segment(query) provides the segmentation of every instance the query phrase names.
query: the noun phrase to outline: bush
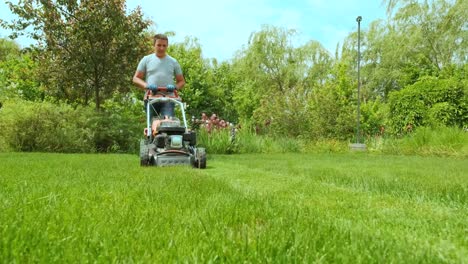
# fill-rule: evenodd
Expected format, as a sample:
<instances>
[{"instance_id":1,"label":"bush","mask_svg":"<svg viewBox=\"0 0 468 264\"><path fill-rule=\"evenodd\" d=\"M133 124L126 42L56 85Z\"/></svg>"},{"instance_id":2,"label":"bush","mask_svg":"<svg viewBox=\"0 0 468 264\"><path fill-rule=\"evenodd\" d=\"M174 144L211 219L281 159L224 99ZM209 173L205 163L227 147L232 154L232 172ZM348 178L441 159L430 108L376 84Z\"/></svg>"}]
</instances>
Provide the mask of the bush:
<instances>
[{"instance_id":1,"label":"bush","mask_svg":"<svg viewBox=\"0 0 468 264\"><path fill-rule=\"evenodd\" d=\"M349 80L342 80L337 83L316 90L314 95L315 99L309 101L309 105L307 121L309 123L310 131L305 130L304 136L312 139L315 141L319 141L323 139L327 139L348 140L354 136L356 120L356 107L352 99L352 91L350 85Z\"/></svg>"},{"instance_id":2,"label":"bush","mask_svg":"<svg viewBox=\"0 0 468 264\"><path fill-rule=\"evenodd\" d=\"M0 151L31 151L54 152L114 152L137 153L144 123L142 106L127 98L119 101L115 99L106 101L101 112L96 112L93 106L84 107L80 106L75 108L66 104L56 104L49 102L35 102L19 100L5 101L0 111Z\"/></svg>"},{"instance_id":3,"label":"bush","mask_svg":"<svg viewBox=\"0 0 468 264\"><path fill-rule=\"evenodd\" d=\"M90 152L94 151L93 144L93 134L87 125L88 119L92 112L85 108L73 109L70 105L62 104L57 105L47 102L36 102L17 100L15 101L6 101L1 109L0 122L0 150L29 151L62 152Z\"/></svg>"},{"instance_id":4,"label":"bush","mask_svg":"<svg viewBox=\"0 0 468 264\"><path fill-rule=\"evenodd\" d=\"M142 102L139 100L135 101L130 97L126 96L122 97L117 94L110 100L105 101L102 107L102 111L94 114L90 120L88 125L95 135L93 137L96 150L99 152L107 152L138 153L139 149L139 141L143 134L143 130L145 126L145 115Z\"/></svg>"},{"instance_id":5,"label":"bush","mask_svg":"<svg viewBox=\"0 0 468 264\"><path fill-rule=\"evenodd\" d=\"M40 100L44 97L44 93L37 80L35 71L38 67L38 63L34 62L30 54L8 54L4 60L0 60L0 100L5 100L14 98L18 98L33 101Z\"/></svg>"},{"instance_id":6,"label":"bush","mask_svg":"<svg viewBox=\"0 0 468 264\"><path fill-rule=\"evenodd\" d=\"M415 128L421 126L454 126L463 127L468 121L468 113L467 96L464 91L462 83L454 79L438 79L435 77L425 77L414 84L406 87L400 91L391 93L389 98L390 116L390 128L392 134L400 135L411 132Z\"/></svg>"},{"instance_id":7,"label":"bush","mask_svg":"<svg viewBox=\"0 0 468 264\"><path fill-rule=\"evenodd\" d=\"M374 101L368 101L363 103L360 110L361 114L360 122L361 134L366 137L370 137L383 134L385 129L385 119L387 115L388 109L387 105L381 102L380 98L378 98Z\"/></svg>"}]
</instances>

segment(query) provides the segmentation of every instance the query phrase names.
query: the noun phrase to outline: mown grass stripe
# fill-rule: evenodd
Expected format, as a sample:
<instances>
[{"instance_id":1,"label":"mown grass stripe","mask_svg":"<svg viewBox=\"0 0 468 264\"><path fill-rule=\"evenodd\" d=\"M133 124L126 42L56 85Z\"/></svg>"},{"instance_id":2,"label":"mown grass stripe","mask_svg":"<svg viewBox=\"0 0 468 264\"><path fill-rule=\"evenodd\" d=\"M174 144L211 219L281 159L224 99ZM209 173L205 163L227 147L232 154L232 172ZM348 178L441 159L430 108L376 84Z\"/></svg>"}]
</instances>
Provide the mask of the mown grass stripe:
<instances>
[{"instance_id":1,"label":"mown grass stripe","mask_svg":"<svg viewBox=\"0 0 468 264\"><path fill-rule=\"evenodd\" d=\"M206 171L180 167L168 168L141 168L135 155L70 155L31 153L0 154L0 234L1 262L217 262L333 262L378 263L386 262L427 263L464 262L467 258L467 205L464 199L445 199L443 192L455 190L462 194L468 184L468 180L460 170L465 170L467 165L461 160L441 158L402 157L392 156L385 158L368 155L278 155L254 155L212 156ZM366 173L354 168L359 165ZM422 200L419 191L425 192ZM441 178L438 173L447 173Z\"/></svg>"}]
</instances>

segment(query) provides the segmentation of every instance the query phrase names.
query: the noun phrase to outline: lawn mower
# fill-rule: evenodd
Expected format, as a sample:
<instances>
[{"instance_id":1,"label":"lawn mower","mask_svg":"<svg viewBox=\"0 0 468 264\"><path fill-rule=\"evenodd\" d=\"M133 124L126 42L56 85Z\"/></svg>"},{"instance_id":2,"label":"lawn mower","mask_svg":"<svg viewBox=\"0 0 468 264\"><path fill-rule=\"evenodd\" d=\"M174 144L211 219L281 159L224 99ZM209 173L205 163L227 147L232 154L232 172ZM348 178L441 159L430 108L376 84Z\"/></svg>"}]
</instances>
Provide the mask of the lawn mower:
<instances>
[{"instance_id":1,"label":"lawn mower","mask_svg":"<svg viewBox=\"0 0 468 264\"><path fill-rule=\"evenodd\" d=\"M188 129L185 111L185 107L175 89L173 96L165 93L168 90L164 87L158 87L156 92L147 91L145 95L146 119L147 125L144 131L145 138L140 141L140 166L160 166L158 167L181 165L188 165L202 169L206 168L206 156L205 149L196 146L196 133ZM156 103L174 103L176 110L180 109L180 111L175 111L181 116L183 123L175 116L161 116L156 110Z\"/></svg>"}]
</instances>

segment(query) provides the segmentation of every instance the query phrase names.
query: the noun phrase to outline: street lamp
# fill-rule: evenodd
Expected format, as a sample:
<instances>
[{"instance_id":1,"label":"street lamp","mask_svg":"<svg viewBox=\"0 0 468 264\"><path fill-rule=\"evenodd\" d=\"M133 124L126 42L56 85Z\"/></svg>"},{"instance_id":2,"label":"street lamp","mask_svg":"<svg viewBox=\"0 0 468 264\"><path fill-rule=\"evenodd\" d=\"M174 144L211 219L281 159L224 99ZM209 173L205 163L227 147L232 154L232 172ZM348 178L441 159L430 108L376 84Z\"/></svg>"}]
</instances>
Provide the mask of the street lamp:
<instances>
[{"instance_id":1,"label":"street lamp","mask_svg":"<svg viewBox=\"0 0 468 264\"><path fill-rule=\"evenodd\" d=\"M358 83L357 102L357 106L356 137L356 143L350 145L351 149L356 150L364 150L366 149L366 145L362 143L363 144L360 143L361 139L360 130L360 90L361 86L360 75L360 23L362 20L362 16L357 16L356 20L358 24L358 55L357 59L358 63Z\"/></svg>"},{"instance_id":2,"label":"street lamp","mask_svg":"<svg viewBox=\"0 0 468 264\"><path fill-rule=\"evenodd\" d=\"M362 21L362 17L360 16L358 16L356 20L358 24L358 55L357 59L358 63L358 84L357 103L357 126L356 135L357 143L360 143L360 88L361 84L360 79L360 22Z\"/></svg>"}]
</instances>

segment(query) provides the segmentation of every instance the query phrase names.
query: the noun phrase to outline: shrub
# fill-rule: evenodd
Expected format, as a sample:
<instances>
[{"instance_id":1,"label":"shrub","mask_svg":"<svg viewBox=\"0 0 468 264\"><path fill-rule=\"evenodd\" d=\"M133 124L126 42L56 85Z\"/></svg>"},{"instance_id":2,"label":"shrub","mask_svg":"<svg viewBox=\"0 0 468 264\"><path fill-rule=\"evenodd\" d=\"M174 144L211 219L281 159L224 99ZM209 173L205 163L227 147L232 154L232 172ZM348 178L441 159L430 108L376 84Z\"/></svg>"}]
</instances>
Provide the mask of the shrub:
<instances>
[{"instance_id":1,"label":"shrub","mask_svg":"<svg viewBox=\"0 0 468 264\"><path fill-rule=\"evenodd\" d=\"M425 77L414 84L406 87L400 91L391 93L389 98L390 116L390 126L392 134L402 134L411 132L415 128L421 126L454 126L463 127L468 121L468 111L467 98L461 82L454 79L438 79L435 77Z\"/></svg>"},{"instance_id":2,"label":"shrub","mask_svg":"<svg viewBox=\"0 0 468 264\"><path fill-rule=\"evenodd\" d=\"M102 111L95 113L89 121L88 125L95 135L93 136L95 147L98 152L123 152L138 153L139 149L139 140L143 134L143 129L145 126L143 104L138 100L133 100L132 97L124 96L122 97L117 94L110 100L106 100L102 106Z\"/></svg>"},{"instance_id":3,"label":"shrub","mask_svg":"<svg viewBox=\"0 0 468 264\"><path fill-rule=\"evenodd\" d=\"M92 132L87 125L88 119L92 112L85 108L73 109L70 105L62 104L57 105L47 102L36 102L17 100L15 101L6 101L1 109L0 122L0 141L2 145L2 150L29 151L64 152L89 152L94 150L93 145Z\"/></svg>"},{"instance_id":4,"label":"shrub","mask_svg":"<svg viewBox=\"0 0 468 264\"><path fill-rule=\"evenodd\" d=\"M116 98L104 102L101 112L96 112L93 106L79 106L75 108L63 103L56 104L49 102L35 102L19 100L5 101L0 111L0 151L32 151L55 152L123 152L137 153L142 132L144 120L143 108L141 104L135 103L129 98Z\"/></svg>"},{"instance_id":5,"label":"shrub","mask_svg":"<svg viewBox=\"0 0 468 264\"><path fill-rule=\"evenodd\" d=\"M361 114L360 122L361 122L360 126L362 135L369 137L377 135L381 135L384 133L385 125L385 120L387 113L388 109L387 105L381 102L380 98L378 98L374 101L368 101L363 103L360 110Z\"/></svg>"}]
</instances>

